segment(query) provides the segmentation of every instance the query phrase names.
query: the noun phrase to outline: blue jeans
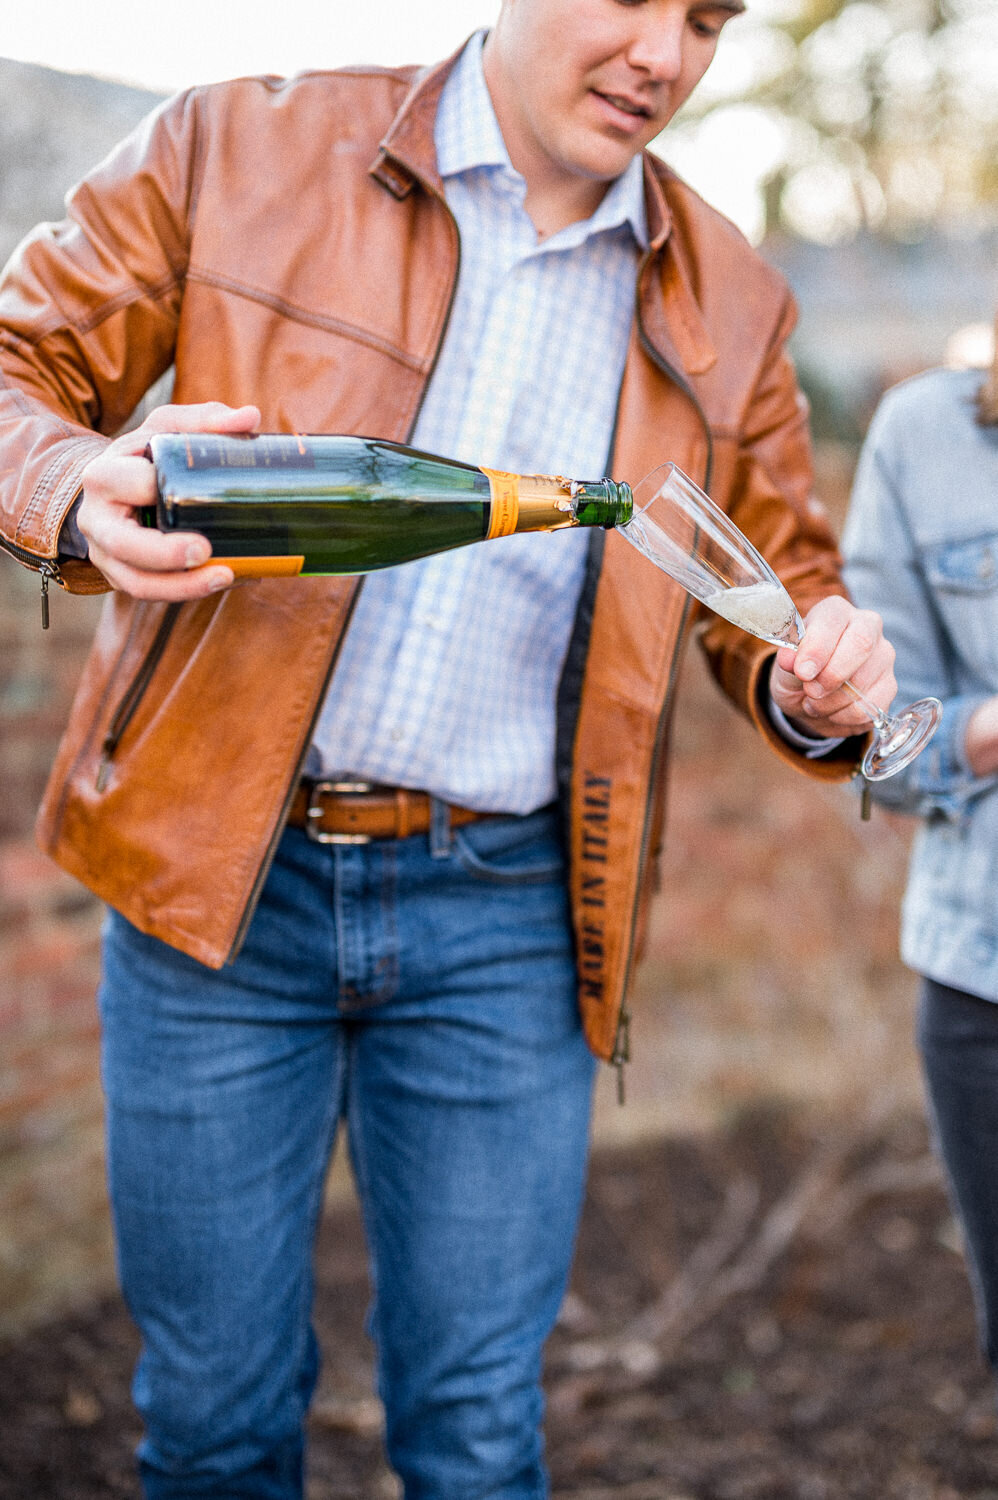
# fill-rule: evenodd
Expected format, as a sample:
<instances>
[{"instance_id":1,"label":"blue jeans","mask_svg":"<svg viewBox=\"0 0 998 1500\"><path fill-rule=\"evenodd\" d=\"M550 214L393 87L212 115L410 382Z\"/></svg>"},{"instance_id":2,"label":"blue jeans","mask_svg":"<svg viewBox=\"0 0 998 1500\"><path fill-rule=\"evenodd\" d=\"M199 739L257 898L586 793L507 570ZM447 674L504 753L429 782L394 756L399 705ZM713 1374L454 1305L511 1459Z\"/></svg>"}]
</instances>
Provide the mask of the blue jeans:
<instances>
[{"instance_id":1,"label":"blue jeans","mask_svg":"<svg viewBox=\"0 0 998 1500\"><path fill-rule=\"evenodd\" d=\"M919 1042L926 1077L937 1143L947 1173L954 1205L963 1230L967 1265L976 1305L982 1347L993 1370L998 1372L998 1073L998 1004L926 979L922 983L919 1020Z\"/></svg>"},{"instance_id":2,"label":"blue jeans","mask_svg":"<svg viewBox=\"0 0 998 1500\"><path fill-rule=\"evenodd\" d=\"M541 1354L566 1286L584 1186L594 1063L581 1034L562 858L554 815L485 820L457 831L359 846L319 846L295 829L286 831L243 949L234 963L216 973L109 915L101 996L109 1179L122 1289L143 1339L133 1392L146 1426L139 1462L148 1500L201 1496L299 1500L303 1491L303 1421L317 1376L318 1356L310 1321L312 1252L325 1173L339 1123L344 1120L367 1235L373 1290L371 1319L388 1454L410 1500L535 1500L547 1494L541 1435Z\"/></svg>"}]
</instances>

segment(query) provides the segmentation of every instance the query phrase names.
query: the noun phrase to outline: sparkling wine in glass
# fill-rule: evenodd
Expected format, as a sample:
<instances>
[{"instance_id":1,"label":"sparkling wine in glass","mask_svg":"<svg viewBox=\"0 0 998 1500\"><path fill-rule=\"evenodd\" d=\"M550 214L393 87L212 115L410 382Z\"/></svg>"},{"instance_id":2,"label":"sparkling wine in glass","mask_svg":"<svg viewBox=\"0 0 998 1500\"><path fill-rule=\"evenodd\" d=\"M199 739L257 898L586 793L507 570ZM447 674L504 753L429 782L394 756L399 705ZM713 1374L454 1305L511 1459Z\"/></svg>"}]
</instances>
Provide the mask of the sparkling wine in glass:
<instances>
[{"instance_id":1,"label":"sparkling wine in glass","mask_svg":"<svg viewBox=\"0 0 998 1500\"><path fill-rule=\"evenodd\" d=\"M748 632L776 645L798 646L804 634L804 624L788 592L767 562L732 521L684 472L671 462L654 470L634 488L634 509L630 521L616 528L619 534L690 593L717 613ZM848 680L843 685L865 709L873 724L873 737L862 764L862 773L870 782L885 779L907 766L923 749L938 726L942 710L938 699L930 697L917 701L893 716L887 715Z\"/></svg>"}]
</instances>

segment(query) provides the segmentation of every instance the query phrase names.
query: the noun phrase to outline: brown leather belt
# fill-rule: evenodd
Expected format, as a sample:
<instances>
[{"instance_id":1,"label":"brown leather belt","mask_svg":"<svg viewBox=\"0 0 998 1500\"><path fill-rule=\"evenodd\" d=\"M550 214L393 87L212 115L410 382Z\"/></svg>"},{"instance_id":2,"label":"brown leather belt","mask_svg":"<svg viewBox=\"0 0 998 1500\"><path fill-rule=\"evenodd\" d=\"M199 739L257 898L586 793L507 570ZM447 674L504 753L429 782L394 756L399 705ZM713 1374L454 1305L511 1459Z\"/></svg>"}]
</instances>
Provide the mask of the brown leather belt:
<instances>
[{"instance_id":1,"label":"brown leather belt","mask_svg":"<svg viewBox=\"0 0 998 1500\"><path fill-rule=\"evenodd\" d=\"M380 786L358 781L303 780L297 788L288 818L289 825L304 829L310 839L320 843L343 844L364 844L376 839L395 839L429 832L431 817L431 798L427 793L400 788ZM461 826L493 815L446 803L451 827Z\"/></svg>"}]
</instances>

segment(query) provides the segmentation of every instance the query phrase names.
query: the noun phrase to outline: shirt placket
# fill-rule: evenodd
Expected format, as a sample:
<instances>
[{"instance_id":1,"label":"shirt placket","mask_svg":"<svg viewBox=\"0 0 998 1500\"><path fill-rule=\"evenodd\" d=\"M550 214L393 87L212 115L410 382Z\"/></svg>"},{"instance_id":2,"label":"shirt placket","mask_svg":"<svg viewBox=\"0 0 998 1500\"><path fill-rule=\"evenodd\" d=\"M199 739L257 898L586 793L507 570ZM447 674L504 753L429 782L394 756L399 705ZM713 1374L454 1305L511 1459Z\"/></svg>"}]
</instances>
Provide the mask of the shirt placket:
<instances>
[{"instance_id":1,"label":"shirt placket","mask_svg":"<svg viewBox=\"0 0 998 1500\"><path fill-rule=\"evenodd\" d=\"M460 675L457 670L464 643L460 617L480 565L476 548L457 554L452 553L422 562L409 620L393 669L382 720L388 741L395 747L397 774L412 774L417 766L430 771L441 748L436 743L438 726L449 721L447 694ZM474 372L467 389L456 439L456 451L501 455L515 400L517 377L531 323L531 306L536 296L530 231L519 225L511 238L483 325Z\"/></svg>"}]
</instances>

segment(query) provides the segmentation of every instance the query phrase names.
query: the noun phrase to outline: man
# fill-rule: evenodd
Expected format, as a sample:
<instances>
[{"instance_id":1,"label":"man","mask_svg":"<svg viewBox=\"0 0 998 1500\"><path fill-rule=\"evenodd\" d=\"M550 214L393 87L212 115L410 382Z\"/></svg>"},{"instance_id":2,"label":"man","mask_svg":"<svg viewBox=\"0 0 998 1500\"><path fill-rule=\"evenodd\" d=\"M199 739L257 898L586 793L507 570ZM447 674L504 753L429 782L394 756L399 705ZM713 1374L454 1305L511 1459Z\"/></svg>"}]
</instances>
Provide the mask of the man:
<instances>
[{"instance_id":1,"label":"man","mask_svg":"<svg viewBox=\"0 0 998 1500\"><path fill-rule=\"evenodd\" d=\"M311 1245L333 1136L344 1119L371 1249L374 1339L389 1455L410 1500L543 1495L539 1361L567 1279L585 1169L593 1059L626 1056L625 992L641 895L657 849L665 745L680 652L695 619L689 597L613 534L516 537L354 580L234 582L200 539L142 530L133 512L154 493L144 443L158 429L368 432L503 469L637 478L669 458L703 481L770 558L807 614L808 636L795 657L712 619L702 639L722 685L779 754L817 777L853 775L866 721L840 684L849 675L885 705L894 693L891 646L844 598L832 537L811 500L806 414L783 348L794 317L788 291L732 228L644 151L700 79L737 4L724 0L504 0L496 27L431 72L363 70L199 89L167 104L75 193L66 224L26 243L1 288L3 529L9 551L72 589L112 589L38 822L41 844L110 905L101 993L110 1185L123 1287L144 1339L134 1392L147 1427L139 1458L147 1497L302 1495L302 1424L318 1366L309 1321ZM176 403L110 443L144 392L173 362Z\"/></svg>"}]
</instances>

